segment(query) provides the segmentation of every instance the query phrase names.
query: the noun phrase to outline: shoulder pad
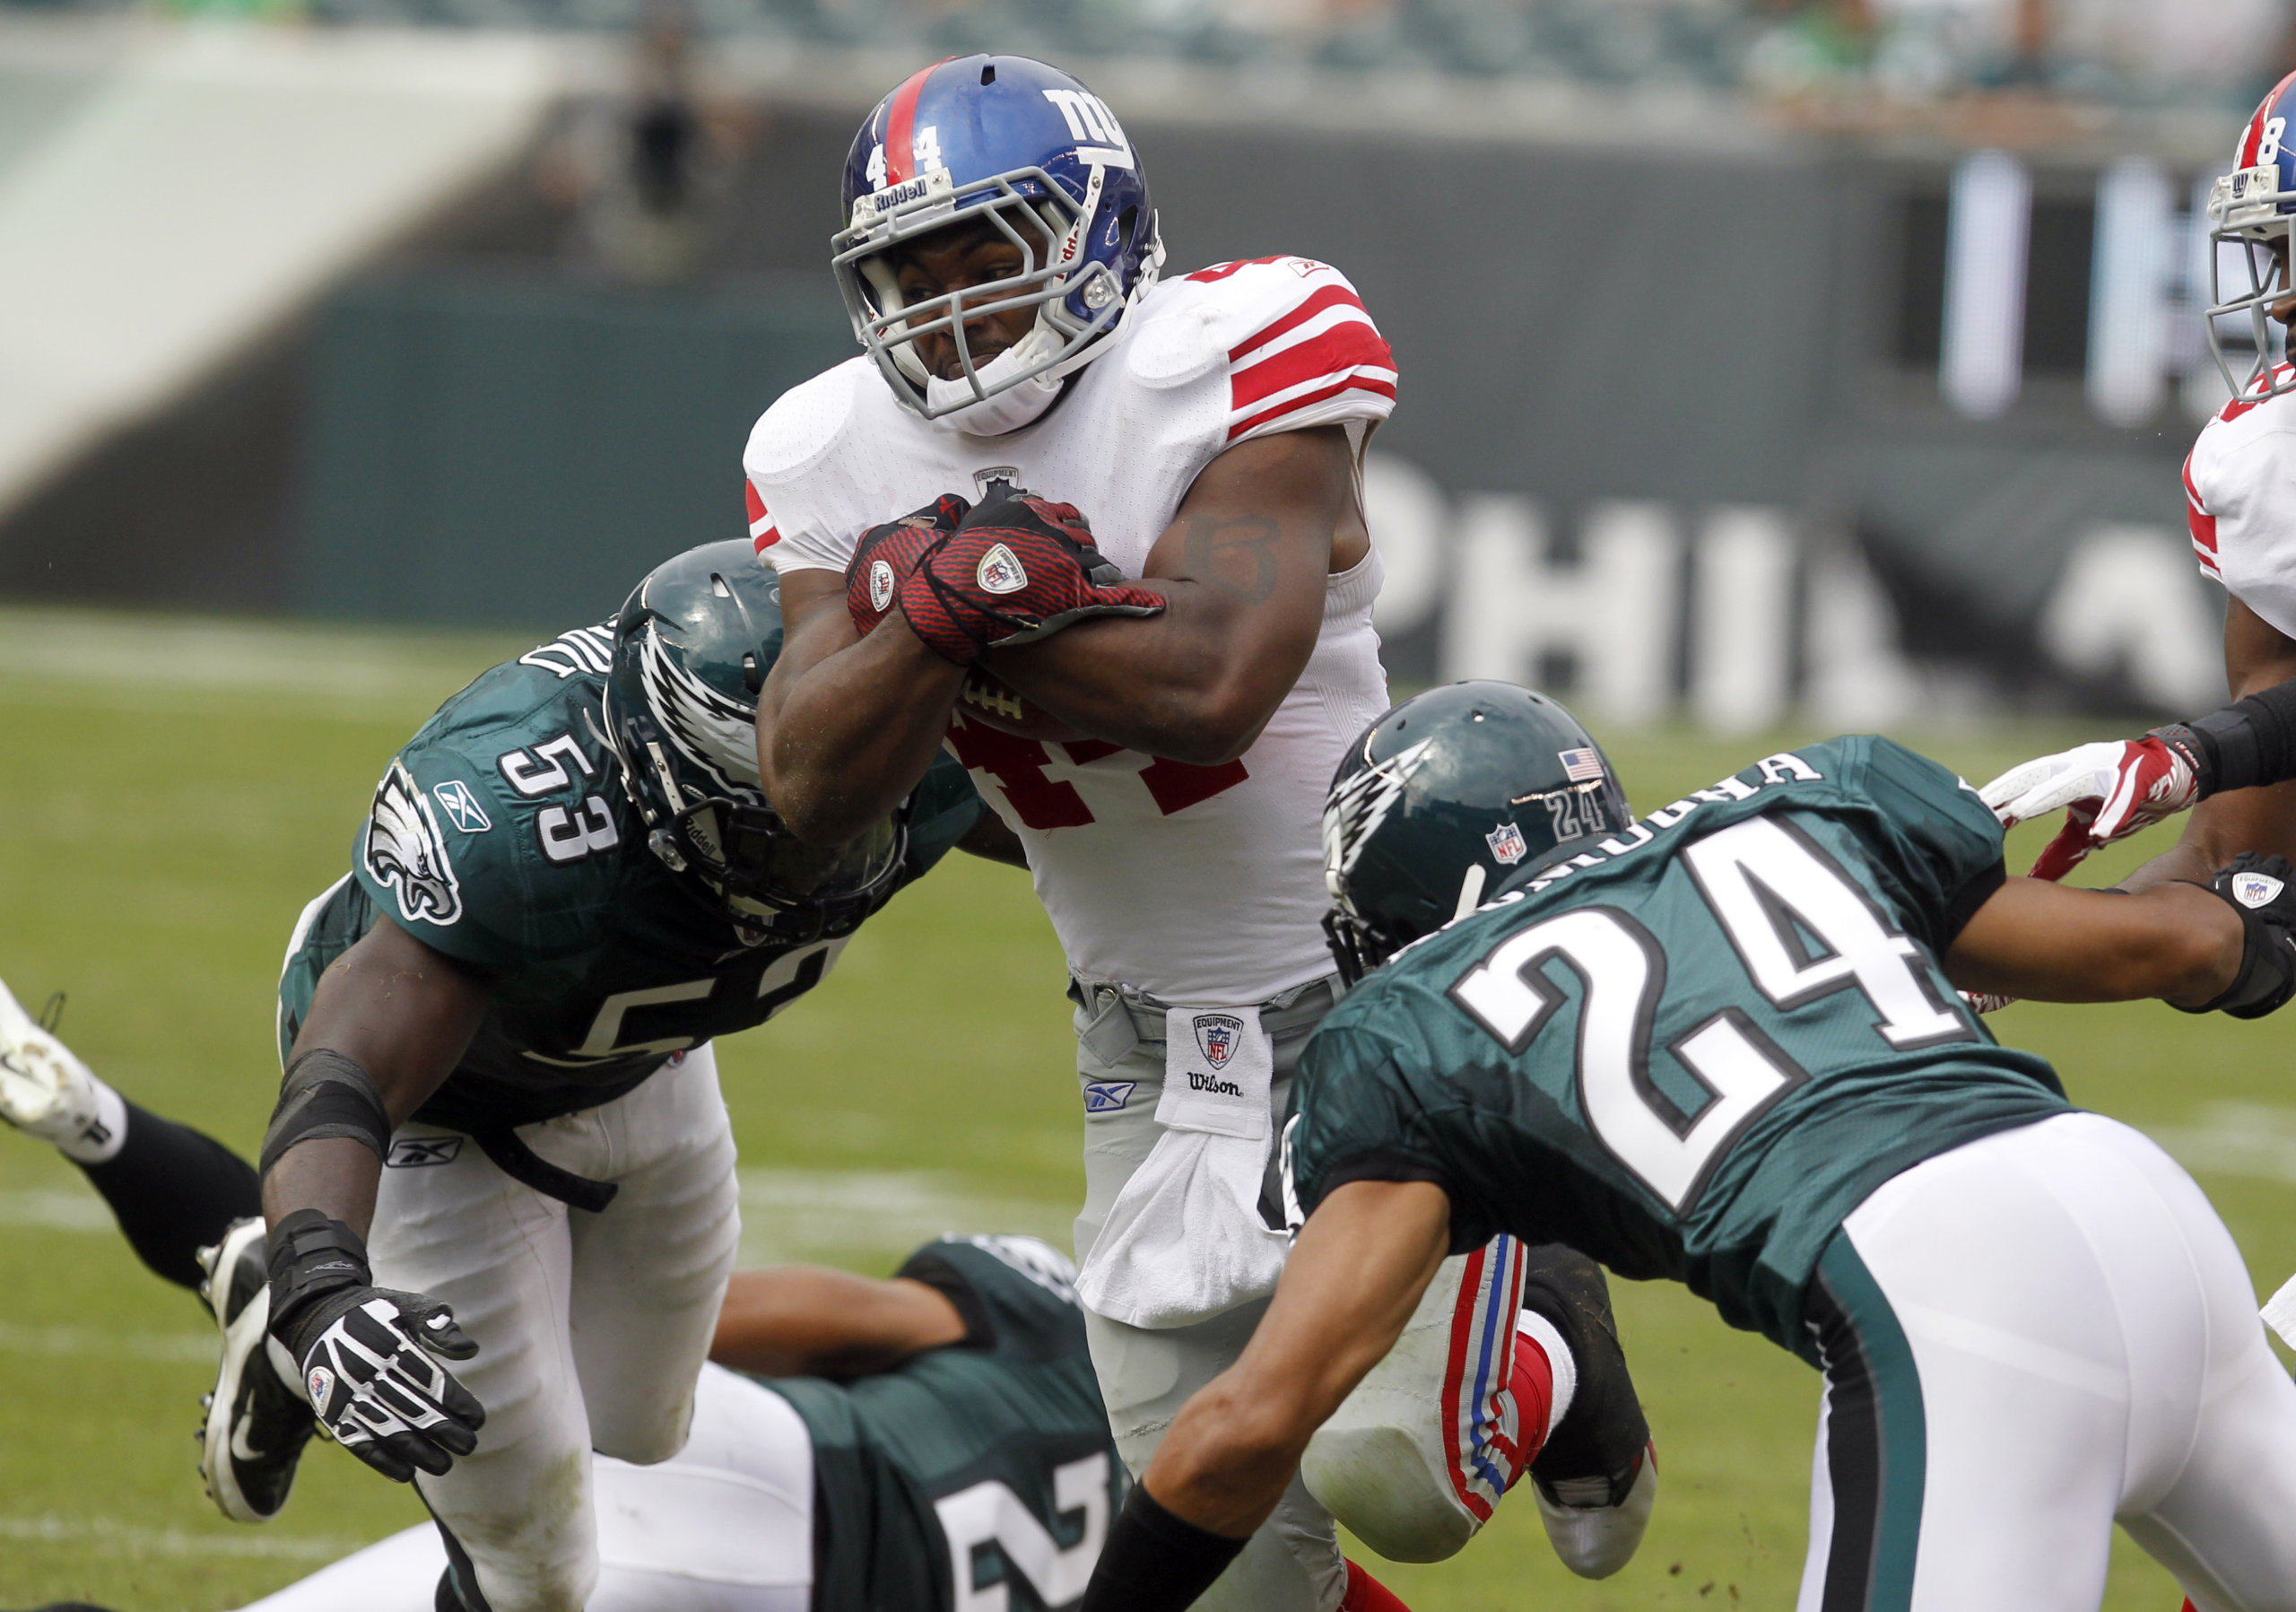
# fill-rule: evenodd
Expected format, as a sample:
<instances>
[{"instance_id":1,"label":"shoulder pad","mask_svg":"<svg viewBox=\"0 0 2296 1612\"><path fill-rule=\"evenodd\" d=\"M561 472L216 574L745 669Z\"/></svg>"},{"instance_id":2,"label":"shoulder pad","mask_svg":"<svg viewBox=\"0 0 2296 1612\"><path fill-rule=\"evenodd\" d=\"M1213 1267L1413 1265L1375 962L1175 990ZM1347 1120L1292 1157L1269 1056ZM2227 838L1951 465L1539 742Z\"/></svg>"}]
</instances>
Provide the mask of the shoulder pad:
<instances>
[{"instance_id":1,"label":"shoulder pad","mask_svg":"<svg viewBox=\"0 0 2296 1612\"><path fill-rule=\"evenodd\" d=\"M782 394L756 422L744 452L744 469L751 478L770 484L783 481L808 468L833 446L853 415L856 387L864 382L882 385L868 359L858 355Z\"/></svg>"},{"instance_id":2,"label":"shoulder pad","mask_svg":"<svg viewBox=\"0 0 2296 1612\"><path fill-rule=\"evenodd\" d=\"M1161 282L1141 310L1142 324L1131 344L1129 368L1145 384L1157 387L1177 386L1225 365L1235 350L1313 301L1343 300L1361 310L1362 305L1344 275L1331 266L1306 257L1279 257L1216 265L1177 279Z\"/></svg>"}]
</instances>

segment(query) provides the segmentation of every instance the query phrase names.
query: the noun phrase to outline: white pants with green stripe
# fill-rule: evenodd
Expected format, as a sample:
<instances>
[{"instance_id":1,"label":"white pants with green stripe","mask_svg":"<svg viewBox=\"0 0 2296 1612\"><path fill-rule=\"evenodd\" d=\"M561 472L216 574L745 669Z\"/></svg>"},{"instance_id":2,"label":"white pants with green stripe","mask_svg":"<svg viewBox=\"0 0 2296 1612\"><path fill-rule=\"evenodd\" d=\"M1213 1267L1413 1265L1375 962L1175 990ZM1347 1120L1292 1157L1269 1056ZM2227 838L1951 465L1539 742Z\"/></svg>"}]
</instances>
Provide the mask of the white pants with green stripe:
<instances>
[{"instance_id":1,"label":"white pants with green stripe","mask_svg":"<svg viewBox=\"0 0 2296 1612\"><path fill-rule=\"evenodd\" d=\"M1809 1314L1828 1379L1813 1472L1811 1544L1798 1612L2095 1612L2103 1592L2115 1521L2175 1575L2201 1612L2296 1612L2296 1387L2268 1349L2249 1277L2230 1235L2196 1183L2149 1139L2102 1115L2070 1114L1993 1136L1924 1162L1884 1184L1848 1217L1812 1284Z\"/></svg>"}]
</instances>

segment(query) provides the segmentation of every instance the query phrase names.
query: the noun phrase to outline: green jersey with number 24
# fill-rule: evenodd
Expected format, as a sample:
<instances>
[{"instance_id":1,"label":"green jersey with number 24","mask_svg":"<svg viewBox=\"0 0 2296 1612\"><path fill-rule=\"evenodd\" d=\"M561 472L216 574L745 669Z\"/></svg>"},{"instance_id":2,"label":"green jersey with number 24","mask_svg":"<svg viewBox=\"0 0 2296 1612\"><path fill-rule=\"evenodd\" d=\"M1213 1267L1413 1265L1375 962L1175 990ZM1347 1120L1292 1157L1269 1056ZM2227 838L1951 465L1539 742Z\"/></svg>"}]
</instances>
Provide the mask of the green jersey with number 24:
<instances>
[{"instance_id":1,"label":"green jersey with number 24","mask_svg":"<svg viewBox=\"0 0 2296 1612\"><path fill-rule=\"evenodd\" d=\"M611 634L580 628L483 674L444 705L389 764L354 841L352 875L312 904L297 928L280 987L283 1056L326 966L380 919L395 922L436 950L496 975L494 1004L457 1068L416 1118L463 1131L523 1124L597 1105L633 1088L674 1054L762 1022L822 980L846 942L841 938L795 945L740 931L720 904L670 872L646 847L643 822L625 794L599 716ZM922 876L971 827L983 809L961 767L942 757L916 792L903 884Z\"/></svg>"},{"instance_id":2,"label":"green jersey with number 24","mask_svg":"<svg viewBox=\"0 0 2296 1612\"><path fill-rule=\"evenodd\" d=\"M1946 981L1938 963L1961 925L2003 882L2001 828L1973 792L1949 771L1886 739L1861 736L1771 757L1556 864L1519 875L1487 906L1405 950L1336 1007L1304 1051L1286 1157L1301 1211L1349 1180L1431 1180L1451 1194L1453 1247L1469 1249L1500 1233L1571 1244L1629 1278L1674 1277L1715 1303L1725 1319L1807 1356L1801 1296L1817 1257L1843 1218L1883 1181L1927 1156L2071 1107L2043 1059L1999 1046Z\"/></svg>"}]
</instances>

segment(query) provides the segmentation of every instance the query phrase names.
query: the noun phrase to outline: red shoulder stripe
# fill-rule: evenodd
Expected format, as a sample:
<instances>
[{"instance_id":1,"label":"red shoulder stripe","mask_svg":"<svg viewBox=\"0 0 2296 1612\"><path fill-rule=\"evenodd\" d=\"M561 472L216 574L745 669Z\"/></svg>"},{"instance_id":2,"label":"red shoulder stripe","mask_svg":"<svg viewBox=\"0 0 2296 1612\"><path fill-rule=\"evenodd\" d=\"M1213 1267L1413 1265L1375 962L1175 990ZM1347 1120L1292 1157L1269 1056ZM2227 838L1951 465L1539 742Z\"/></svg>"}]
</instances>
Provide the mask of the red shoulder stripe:
<instances>
[{"instance_id":1,"label":"red shoulder stripe","mask_svg":"<svg viewBox=\"0 0 2296 1612\"><path fill-rule=\"evenodd\" d=\"M1341 284L1321 288L1279 318L1230 350L1229 354L1231 362L1241 359L1330 308L1347 305L1364 312L1368 321L1368 311L1353 292Z\"/></svg>"},{"instance_id":2,"label":"red shoulder stripe","mask_svg":"<svg viewBox=\"0 0 2296 1612\"><path fill-rule=\"evenodd\" d=\"M1396 387L1392 380L1371 376L1352 375L1335 381L1333 385L1283 402L1231 425L1226 440L1231 442L1267 423L1292 413L1301 411L1346 391L1356 390L1384 396L1392 402L1396 396Z\"/></svg>"},{"instance_id":3,"label":"red shoulder stripe","mask_svg":"<svg viewBox=\"0 0 2296 1612\"><path fill-rule=\"evenodd\" d=\"M2187 499L2187 516L2190 536L2202 570L2213 579L2221 579L2217 560L2218 543L2217 517L2208 511L2195 483L2188 454L2182 471L2182 482Z\"/></svg>"},{"instance_id":4,"label":"red shoulder stripe","mask_svg":"<svg viewBox=\"0 0 2296 1612\"><path fill-rule=\"evenodd\" d=\"M1327 375L1336 375L1360 365L1389 370L1395 367L1390 346L1369 324L1350 320L1235 371L1231 379L1231 411L1239 411L1283 391Z\"/></svg>"},{"instance_id":5,"label":"red shoulder stripe","mask_svg":"<svg viewBox=\"0 0 2296 1612\"><path fill-rule=\"evenodd\" d=\"M745 479L744 484L745 510L749 534L754 545L760 553L779 540L779 535L763 501L755 486Z\"/></svg>"}]
</instances>

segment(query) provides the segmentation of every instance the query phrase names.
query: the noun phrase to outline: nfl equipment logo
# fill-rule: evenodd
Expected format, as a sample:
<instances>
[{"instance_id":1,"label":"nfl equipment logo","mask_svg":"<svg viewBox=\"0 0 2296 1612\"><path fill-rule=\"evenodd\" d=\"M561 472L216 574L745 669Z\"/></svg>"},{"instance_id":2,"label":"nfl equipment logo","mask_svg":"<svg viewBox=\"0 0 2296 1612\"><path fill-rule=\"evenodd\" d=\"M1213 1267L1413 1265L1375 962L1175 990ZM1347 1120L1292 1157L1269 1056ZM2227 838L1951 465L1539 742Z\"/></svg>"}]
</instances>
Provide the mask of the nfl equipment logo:
<instances>
[{"instance_id":1,"label":"nfl equipment logo","mask_svg":"<svg viewBox=\"0 0 2296 1612\"><path fill-rule=\"evenodd\" d=\"M1485 837L1493 857L1500 864L1510 866L1521 860L1527 852L1526 843L1516 823L1511 820L1500 824Z\"/></svg>"},{"instance_id":2,"label":"nfl equipment logo","mask_svg":"<svg viewBox=\"0 0 2296 1612\"><path fill-rule=\"evenodd\" d=\"M2241 872L2235 875L2231 882L2232 894L2240 906L2253 910L2263 907L2278 897L2284 887L2283 881L2261 873Z\"/></svg>"},{"instance_id":3,"label":"nfl equipment logo","mask_svg":"<svg viewBox=\"0 0 2296 1612\"><path fill-rule=\"evenodd\" d=\"M1570 782L1579 783L1599 780L1603 775L1603 764L1597 751L1592 748L1575 748L1556 753Z\"/></svg>"},{"instance_id":4,"label":"nfl equipment logo","mask_svg":"<svg viewBox=\"0 0 2296 1612\"><path fill-rule=\"evenodd\" d=\"M1243 1026L1241 1020L1231 1015L1198 1015L1194 1020L1196 1033L1201 1052L1214 1071L1222 1069L1236 1051Z\"/></svg>"},{"instance_id":5,"label":"nfl equipment logo","mask_svg":"<svg viewBox=\"0 0 2296 1612\"><path fill-rule=\"evenodd\" d=\"M1019 592L1028 585L1028 577L1019 560L1005 545L999 543L991 547L983 556L977 568L977 584L987 594L1002 596Z\"/></svg>"},{"instance_id":6,"label":"nfl equipment logo","mask_svg":"<svg viewBox=\"0 0 2296 1612\"><path fill-rule=\"evenodd\" d=\"M335 1382L334 1374L327 1367L318 1366L311 1369L307 1381L307 1396L313 1408L323 1412L327 1405Z\"/></svg>"},{"instance_id":7,"label":"nfl equipment logo","mask_svg":"<svg viewBox=\"0 0 2296 1612\"><path fill-rule=\"evenodd\" d=\"M879 613L886 611L892 599L895 589L895 579L891 566L883 559L873 562L869 577L869 597L872 609Z\"/></svg>"}]
</instances>

